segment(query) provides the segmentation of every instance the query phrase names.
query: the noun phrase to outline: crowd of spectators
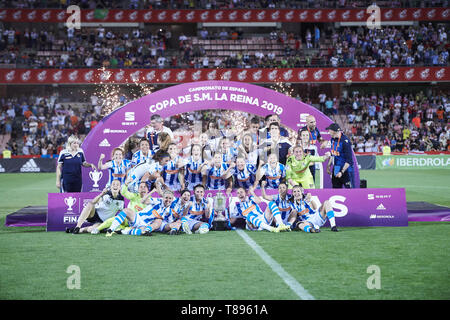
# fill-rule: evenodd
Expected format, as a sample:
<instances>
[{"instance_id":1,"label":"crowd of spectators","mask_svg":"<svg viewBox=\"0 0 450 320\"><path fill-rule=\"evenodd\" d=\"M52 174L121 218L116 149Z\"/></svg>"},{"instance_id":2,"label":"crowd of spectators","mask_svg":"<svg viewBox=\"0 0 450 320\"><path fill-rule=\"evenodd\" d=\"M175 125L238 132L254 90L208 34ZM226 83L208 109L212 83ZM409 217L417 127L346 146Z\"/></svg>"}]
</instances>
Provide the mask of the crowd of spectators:
<instances>
[{"instance_id":1,"label":"crowd of spectators","mask_svg":"<svg viewBox=\"0 0 450 320\"><path fill-rule=\"evenodd\" d=\"M445 27L428 23L424 23L418 26L400 27L387 26L380 29L359 28L345 28L342 30L334 30L331 37L332 41L332 45L328 49L327 60L334 66L367 66L365 67L405 65L409 66L418 65L445 65L448 63L447 34Z\"/></svg>"},{"instance_id":2,"label":"crowd of spectators","mask_svg":"<svg viewBox=\"0 0 450 320\"><path fill-rule=\"evenodd\" d=\"M272 45L254 50L245 49L228 50L230 54L226 56L219 56L217 51L211 49L198 40L227 39L240 41L248 36L240 29L200 29L197 37L181 34L174 40L170 29L148 29L130 28L118 30L104 27L75 29L71 28L58 30L51 27L47 30L25 29L20 31L10 27L0 27L0 64L12 64L22 67L31 67L42 68L46 67L67 68L79 67L98 68L148 68L205 67L212 68L301 67L324 66L335 67L342 66L364 67L387 66L448 66L449 58L446 26L434 23L424 23L417 26L389 26L378 29L355 27L335 28L329 25L307 29L303 35L278 29L267 34L267 38L276 42L281 50L273 50Z\"/></svg>"},{"instance_id":3,"label":"crowd of spectators","mask_svg":"<svg viewBox=\"0 0 450 320\"><path fill-rule=\"evenodd\" d=\"M323 92L319 96L319 107L325 113L334 118L340 115L347 135L351 138L355 152L382 152L382 148L387 145L395 152L424 151L450 151L450 127L449 123L450 107L450 101L448 93L438 92L426 95L421 91L415 94L409 93L386 94L382 93L362 94L356 93L342 97L327 97Z\"/></svg>"},{"instance_id":4,"label":"crowd of spectators","mask_svg":"<svg viewBox=\"0 0 450 320\"><path fill-rule=\"evenodd\" d=\"M0 25L1 38L0 43L0 63L9 64L16 64L27 67L51 67L64 68L81 67L98 68L102 67L111 68L142 67L153 67L157 65L165 65L159 61L165 56L164 52L171 37L171 32L160 29L145 31L137 28L120 30L106 29L102 26L95 28L82 28L78 30L71 28L58 30L51 27L47 30L26 29L22 31L6 28L2 30ZM47 53L44 55L39 55L40 50Z\"/></svg>"},{"instance_id":5,"label":"crowd of spectators","mask_svg":"<svg viewBox=\"0 0 450 320\"><path fill-rule=\"evenodd\" d=\"M316 97L297 98L315 106L341 124L344 131L350 137L355 152L381 152L383 147L389 145L392 151L402 152L417 151L450 151L450 127L449 123L450 103L448 92L434 92L427 95L421 92L415 94L409 93L386 94L382 93L362 94L355 92L351 94L344 93L341 97L331 97L322 92ZM0 98L0 134L10 134L11 138L7 147L15 155L29 155L56 156L63 147L69 135L76 134L82 138L104 117L103 103L102 98L94 94L89 98L89 102L77 107L62 103L57 91L46 97L31 96L18 98ZM214 112L210 110L201 114L193 113L178 115L166 120L173 130L192 131L195 124L201 119L203 127L214 120ZM220 120L216 125L219 130L225 129L227 125ZM245 127L245 120L240 123L233 123L233 127ZM122 105L128 101L126 97L122 96Z\"/></svg>"},{"instance_id":6,"label":"crowd of spectators","mask_svg":"<svg viewBox=\"0 0 450 320\"><path fill-rule=\"evenodd\" d=\"M0 134L10 135L10 139L6 148L12 151L12 155L40 155L44 157L50 157L58 155L63 148L67 138L73 134L83 137L102 119L100 101L97 99L93 100L87 107L81 107L75 108L68 104L63 104L59 102L57 91L48 97L36 96L22 96L18 98L0 98Z\"/></svg>"},{"instance_id":7,"label":"crowd of spectators","mask_svg":"<svg viewBox=\"0 0 450 320\"><path fill-rule=\"evenodd\" d=\"M73 4L78 5L83 9L107 8L108 9L213 9L230 9L234 8L243 9L269 9L273 8L286 9L323 8L356 8L367 7L373 3L373 0L339 0L335 1L327 0L82 0L78 1L64 0L6 0L1 2L0 7L7 8L64 8ZM448 7L448 0L396 0L394 1L377 1L377 5L381 7L390 7L394 8L403 7Z\"/></svg>"},{"instance_id":8,"label":"crowd of spectators","mask_svg":"<svg viewBox=\"0 0 450 320\"><path fill-rule=\"evenodd\" d=\"M274 30L269 34L268 38L280 44L281 50L278 50L278 55L272 50L259 50L251 54L249 51L241 50L231 51L231 55L223 60L224 67L306 67L310 66L353 67L386 67L403 65L404 66L440 66L448 64L449 58L447 35L447 31L445 26L429 23L425 23L418 26L407 26L397 27L389 26L378 29L371 29L360 27L347 27L337 29L328 25L323 31L316 25L313 30L307 29L303 36L282 30ZM215 33L210 33L204 28L200 33L199 39L228 39L237 40L242 39L242 34L237 30L228 31L224 29ZM214 57L215 52L200 49L200 53L205 51L203 59L220 59L220 57ZM218 63L214 62L210 67L217 67Z\"/></svg>"}]
</instances>

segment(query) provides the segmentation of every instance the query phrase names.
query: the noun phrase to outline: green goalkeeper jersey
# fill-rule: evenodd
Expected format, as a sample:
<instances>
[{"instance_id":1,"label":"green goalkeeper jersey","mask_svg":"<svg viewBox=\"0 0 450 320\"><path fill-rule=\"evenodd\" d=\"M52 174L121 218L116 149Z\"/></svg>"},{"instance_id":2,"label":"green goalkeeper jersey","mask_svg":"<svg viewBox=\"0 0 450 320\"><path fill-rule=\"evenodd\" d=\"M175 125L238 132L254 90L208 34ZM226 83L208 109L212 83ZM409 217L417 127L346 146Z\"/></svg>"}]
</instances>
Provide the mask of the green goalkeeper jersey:
<instances>
[{"instance_id":1,"label":"green goalkeeper jersey","mask_svg":"<svg viewBox=\"0 0 450 320\"><path fill-rule=\"evenodd\" d=\"M311 176L309 168L310 164L316 162L325 162L325 156L316 156L308 155L304 156L301 160L296 160L294 154L288 157L286 164L287 168L286 173L286 179L293 179L294 181L303 179L307 177Z\"/></svg>"},{"instance_id":2,"label":"green goalkeeper jersey","mask_svg":"<svg viewBox=\"0 0 450 320\"><path fill-rule=\"evenodd\" d=\"M127 186L124 184L122 187L121 194L126 198L130 200L129 205L128 203L127 208L129 208L135 211L136 212L140 211L146 207L146 205L142 203L142 199L139 193L133 193L129 191L128 190Z\"/></svg>"}]
</instances>

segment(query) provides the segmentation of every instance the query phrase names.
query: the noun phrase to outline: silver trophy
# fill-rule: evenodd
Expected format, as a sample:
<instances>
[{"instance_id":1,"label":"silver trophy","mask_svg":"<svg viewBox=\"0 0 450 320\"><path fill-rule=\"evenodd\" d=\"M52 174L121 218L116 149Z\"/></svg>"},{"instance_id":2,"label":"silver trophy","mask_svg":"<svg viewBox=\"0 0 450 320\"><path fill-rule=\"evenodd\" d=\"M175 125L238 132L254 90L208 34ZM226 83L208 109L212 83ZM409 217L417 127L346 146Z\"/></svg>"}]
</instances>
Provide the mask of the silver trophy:
<instances>
[{"instance_id":1,"label":"silver trophy","mask_svg":"<svg viewBox=\"0 0 450 320\"><path fill-rule=\"evenodd\" d=\"M226 199L223 193L221 192L217 192L213 199L213 205L215 214L214 221L226 221L225 213L226 207Z\"/></svg>"},{"instance_id":2,"label":"silver trophy","mask_svg":"<svg viewBox=\"0 0 450 320\"><path fill-rule=\"evenodd\" d=\"M94 170L89 172L89 175L92 181L94 182L93 187L93 188L97 188L99 187L98 183L102 176L103 175L101 171L98 171Z\"/></svg>"},{"instance_id":3,"label":"silver trophy","mask_svg":"<svg viewBox=\"0 0 450 320\"><path fill-rule=\"evenodd\" d=\"M68 207L68 211L72 211L73 210L72 207L76 202L77 199L71 196L63 199L65 203Z\"/></svg>"}]
</instances>

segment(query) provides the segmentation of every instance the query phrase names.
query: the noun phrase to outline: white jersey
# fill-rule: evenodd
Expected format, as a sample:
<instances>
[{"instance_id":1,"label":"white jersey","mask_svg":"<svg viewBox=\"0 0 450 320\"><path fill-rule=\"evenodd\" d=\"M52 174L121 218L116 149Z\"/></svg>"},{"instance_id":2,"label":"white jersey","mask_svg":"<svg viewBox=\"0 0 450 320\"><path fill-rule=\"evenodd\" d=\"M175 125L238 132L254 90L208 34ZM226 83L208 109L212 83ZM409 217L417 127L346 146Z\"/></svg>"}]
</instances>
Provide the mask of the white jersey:
<instances>
[{"instance_id":1,"label":"white jersey","mask_svg":"<svg viewBox=\"0 0 450 320\"><path fill-rule=\"evenodd\" d=\"M129 186L129 190L134 190L134 192L137 192L137 189L141 179L144 175L144 174L148 172L151 175L155 174L156 172L160 172L160 174L163 170L162 166L157 162L145 162L138 165L132 169L129 175L132 179L132 181Z\"/></svg>"},{"instance_id":2,"label":"white jersey","mask_svg":"<svg viewBox=\"0 0 450 320\"><path fill-rule=\"evenodd\" d=\"M116 213L124 209L125 199L120 192L116 198L114 198L111 191L109 191L104 195L103 195L99 201L95 206L95 210L102 221L104 221L116 215Z\"/></svg>"},{"instance_id":3,"label":"white jersey","mask_svg":"<svg viewBox=\"0 0 450 320\"><path fill-rule=\"evenodd\" d=\"M152 203L147 206L136 214L134 221L130 221L130 226L138 228L139 227L144 227L152 224L154 220L159 219L165 221L171 217L173 213L172 212L171 205L165 207L161 198L152 199Z\"/></svg>"}]
</instances>

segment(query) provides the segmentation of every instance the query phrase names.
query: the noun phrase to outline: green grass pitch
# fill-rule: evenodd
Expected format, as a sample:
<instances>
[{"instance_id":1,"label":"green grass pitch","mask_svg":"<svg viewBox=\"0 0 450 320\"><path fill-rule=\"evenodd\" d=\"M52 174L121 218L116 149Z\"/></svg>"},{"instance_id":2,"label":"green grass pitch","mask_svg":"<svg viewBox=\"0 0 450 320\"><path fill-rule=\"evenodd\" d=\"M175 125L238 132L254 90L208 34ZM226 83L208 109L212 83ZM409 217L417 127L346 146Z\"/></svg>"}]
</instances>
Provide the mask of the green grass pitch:
<instances>
[{"instance_id":1,"label":"green grass pitch","mask_svg":"<svg viewBox=\"0 0 450 320\"><path fill-rule=\"evenodd\" d=\"M114 236L108 239L102 235L71 235L61 232L45 232L45 227L23 227L9 228L4 226L6 215L28 205L47 205L47 192L57 192L54 174L26 174L0 174L0 188L2 196L0 203L0 299L93 299L198 300L290 300L299 298L236 232L211 232L205 235L186 235L172 236L157 234L151 237ZM273 234L266 232L246 232L261 248L316 299L363 299L450 299L449 244L450 226L449 222L413 222L408 227L378 228L341 228L342 232L334 233L325 228L320 234L307 234L300 232ZM450 206L449 170L400 171L361 171L361 178L368 179L368 188L385 187L406 187L407 201L423 201ZM366 271L371 264L380 267L381 289L368 289L367 282L371 274ZM72 265L78 266L80 271L80 289L68 289L67 282L71 274L66 271Z\"/></svg>"}]
</instances>

